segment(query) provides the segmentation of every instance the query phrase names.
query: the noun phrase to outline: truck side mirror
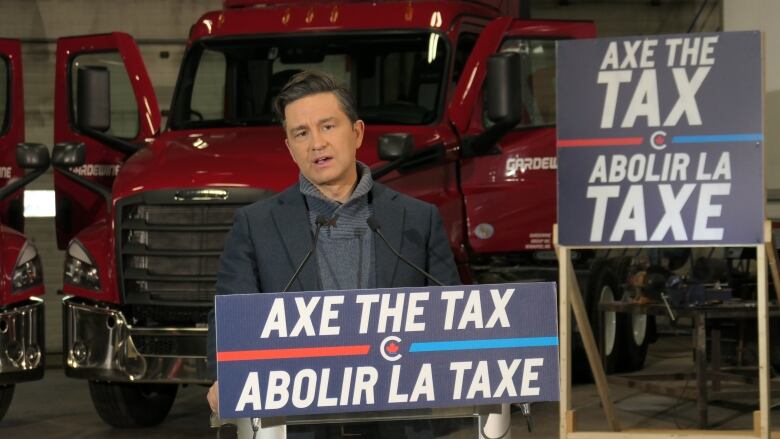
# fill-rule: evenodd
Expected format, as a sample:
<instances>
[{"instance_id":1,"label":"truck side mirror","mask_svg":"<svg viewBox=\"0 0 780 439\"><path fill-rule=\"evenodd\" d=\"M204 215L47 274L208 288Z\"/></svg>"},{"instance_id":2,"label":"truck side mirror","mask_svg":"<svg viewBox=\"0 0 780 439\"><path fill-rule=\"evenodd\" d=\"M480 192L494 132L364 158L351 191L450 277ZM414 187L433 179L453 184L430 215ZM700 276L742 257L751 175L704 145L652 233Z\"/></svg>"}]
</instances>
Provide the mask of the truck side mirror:
<instances>
[{"instance_id":1,"label":"truck side mirror","mask_svg":"<svg viewBox=\"0 0 780 439\"><path fill-rule=\"evenodd\" d=\"M48 150L45 145L32 143L19 143L16 149L16 156L18 165L23 168L32 170L32 172L28 172L19 179L13 179L0 189L0 201L10 196L46 172L50 162Z\"/></svg>"},{"instance_id":2,"label":"truck side mirror","mask_svg":"<svg viewBox=\"0 0 780 439\"><path fill-rule=\"evenodd\" d=\"M87 66L78 69L77 78L77 111L76 120L78 128L87 131L107 132L110 127L110 75L107 67Z\"/></svg>"},{"instance_id":3,"label":"truck side mirror","mask_svg":"<svg viewBox=\"0 0 780 439\"><path fill-rule=\"evenodd\" d=\"M495 123L515 125L521 120L522 108L521 90L519 81L521 77L521 58L519 54L509 52L492 55L488 59L486 84L487 102L487 118Z\"/></svg>"},{"instance_id":4,"label":"truck side mirror","mask_svg":"<svg viewBox=\"0 0 780 439\"><path fill-rule=\"evenodd\" d=\"M106 203L107 212L111 211L111 191L99 184L83 177L69 170L68 168L81 166L85 163L86 157L86 147L84 143L59 143L54 145L51 160L53 166L66 177L82 185L88 189L103 197Z\"/></svg>"},{"instance_id":5,"label":"truck side mirror","mask_svg":"<svg viewBox=\"0 0 780 439\"><path fill-rule=\"evenodd\" d=\"M128 155L134 154L142 145L134 144L107 133L111 126L111 109L110 72L106 67L98 66L86 66L78 68L77 77L77 88L76 99L77 103L76 114L76 125L85 134L97 140L107 146ZM159 126L158 119L155 126Z\"/></svg>"},{"instance_id":6,"label":"truck side mirror","mask_svg":"<svg viewBox=\"0 0 780 439\"><path fill-rule=\"evenodd\" d=\"M21 143L17 145L16 156L17 164L24 169L45 170L49 167L50 162L50 158L48 149L45 145L36 143Z\"/></svg>"},{"instance_id":7,"label":"truck side mirror","mask_svg":"<svg viewBox=\"0 0 780 439\"><path fill-rule=\"evenodd\" d=\"M59 143L54 145L51 160L54 167L59 168L65 168L81 166L85 163L86 149L84 143Z\"/></svg>"},{"instance_id":8,"label":"truck side mirror","mask_svg":"<svg viewBox=\"0 0 780 439\"><path fill-rule=\"evenodd\" d=\"M408 133L389 133L379 137L377 146L379 159L390 162L372 170L372 175L373 179L378 179L398 168L408 159L412 152L414 145L412 135Z\"/></svg>"},{"instance_id":9,"label":"truck side mirror","mask_svg":"<svg viewBox=\"0 0 780 439\"><path fill-rule=\"evenodd\" d=\"M478 135L464 140L461 154L463 158L501 153L497 143L520 122L523 109L520 84L521 72L521 55L507 52L491 55L488 60L485 89L487 117L494 124Z\"/></svg>"},{"instance_id":10,"label":"truck side mirror","mask_svg":"<svg viewBox=\"0 0 780 439\"><path fill-rule=\"evenodd\" d=\"M378 155L381 160L393 161L407 158L411 153L413 149L413 140L411 134L405 133L391 133L380 136L378 140Z\"/></svg>"}]
</instances>

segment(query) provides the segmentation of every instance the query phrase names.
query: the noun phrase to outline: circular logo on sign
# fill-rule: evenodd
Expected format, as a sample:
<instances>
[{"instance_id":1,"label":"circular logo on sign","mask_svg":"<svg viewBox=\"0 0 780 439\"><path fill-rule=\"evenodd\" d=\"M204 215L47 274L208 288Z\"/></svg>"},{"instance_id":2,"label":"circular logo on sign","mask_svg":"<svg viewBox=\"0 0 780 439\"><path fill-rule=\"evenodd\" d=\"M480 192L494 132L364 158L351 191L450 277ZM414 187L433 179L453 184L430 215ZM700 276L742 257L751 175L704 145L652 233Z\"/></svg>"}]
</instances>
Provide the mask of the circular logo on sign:
<instances>
[{"instance_id":1,"label":"circular logo on sign","mask_svg":"<svg viewBox=\"0 0 780 439\"><path fill-rule=\"evenodd\" d=\"M490 224L486 223L482 223L477 225L475 229L475 235L480 239L487 239L491 238L494 234L494 227Z\"/></svg>"},{"instance_id":2,"label":"circular logo on sign","mask_svg":"<svg viewBox=\"0 0 780 439\"><path fill-rule=\"evenodd\" d=\"M390 361L396 361L402 357L400 346L401 339L396 336L387 336L380 344L380 353L385 360Z\"/></svg>"},{"instance_id":3,"label":"circular logo on sign","mask_svg":"<svg viewBox=\"0 0 780 439\"><path fill-rule=\"evenodd\" d=\"M660 131L660 130L653 133L650 137L650 143L653 148L657 150L663 150L667 145L667 135L664 131Z\"/></svg>"}]
</instances>

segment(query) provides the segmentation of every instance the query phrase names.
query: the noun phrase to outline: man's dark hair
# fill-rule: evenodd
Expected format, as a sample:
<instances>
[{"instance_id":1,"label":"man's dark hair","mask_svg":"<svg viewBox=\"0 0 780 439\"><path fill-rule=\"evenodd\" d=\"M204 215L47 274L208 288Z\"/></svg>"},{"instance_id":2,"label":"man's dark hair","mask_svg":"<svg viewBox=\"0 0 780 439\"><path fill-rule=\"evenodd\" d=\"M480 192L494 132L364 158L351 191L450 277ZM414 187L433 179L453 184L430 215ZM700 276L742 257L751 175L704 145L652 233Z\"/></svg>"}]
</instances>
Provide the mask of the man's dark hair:
<instances>
[{"instance_id":1,"label":"man's dark hair","mask_svg":"<svg viewBox=\"0 0 780 439\"><path fill-rule=\"evenodd\" d=\"M348 89L342 85L337 83L334 78L325 73L316 71L304 71L293 75L273 101L273 110L277 118L284 127L285 121L285 109L287 105L299 99L316 94L329 92L335 95L343 111L353 123L358 120L358 116L354 100Z\"/></svg>"}]
</instances>

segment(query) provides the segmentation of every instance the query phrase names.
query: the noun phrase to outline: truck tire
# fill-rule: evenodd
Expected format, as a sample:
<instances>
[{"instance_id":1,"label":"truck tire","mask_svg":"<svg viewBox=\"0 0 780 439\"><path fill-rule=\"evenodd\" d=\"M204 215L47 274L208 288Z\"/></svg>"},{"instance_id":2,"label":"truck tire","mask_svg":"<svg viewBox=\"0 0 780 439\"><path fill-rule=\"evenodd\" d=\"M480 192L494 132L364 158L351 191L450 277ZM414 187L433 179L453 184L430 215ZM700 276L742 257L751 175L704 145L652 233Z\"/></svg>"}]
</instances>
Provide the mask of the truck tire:
<instances>
[{"instance_id":1,"label":"truck tire","mask_svg":"<svg viewBox=\"0 0 780 439\"><path fill-rule=\"evenodd\" d=\"M158 425L165 419L173 404L178 388L177 384L151 384L117 383L94 381L90 381L89 385L91 398L98 414L106 423L116 428L127 428L148 427Z\"/></svg>"},{"instance_id":2,"label":"truck tire","mask_svg":"<svg viewBox=\"0 0 780 439\"><path fill-rule=\"evenodd\" d=\"M645 314L633 314L625 316L627 317L624 321L626 336L622 338L625 346L623 349L624 353L622 362L617 365L617 371L624 372L630 372L637 371L643 368L646 359L648 346L651 337L651 333L654 332L655 321L653 316L649 316Z\"/></svg>"},{"instance_id":3,"label":"truck tire","mask_svg":"<svg viewBox=\"0 0 780 439\"><path fill-rule=\"evenodd\" d=\"M14 394L15 386L13 385L8 385L4 386L0 386L0 420L2 420L9 408Z\"/></svg>"},{"instance_id":4,"label":"truck tire","mask_svg":"<svg viewBox=\"0 0 780 439\"><path fill-rule=\"evenodd\" d=\"M620 361L616 364L615 372L632 372L637 371L643 368L647 354L648 346L655 336L655 318L646 314L635 314L624 314L622 322L623 327L619 329L622 335L622 340L623 346L620 347ZM629 269L630 259L626 258L618 263L618 272L625 276ZM624 296L629 294L622 290L618 299L624 302L629 302L635 300L635 298Z\"/></svg>"},{"instance_id":5,"label":"truck tire","mask_svg":"<svg viewBox=\"0 0 780 439\"><path fill-rule=\"evenodd\" d=\"M619 301L622 294L616 275L607 260L602 263L595 263L591 275L591 279L588 283L587 306L589 318L595 338L601 353L606 359L604 365L605 373L610 374L617 370L624 357L625 321L625 315L612 312L607 312L600 316L599 303L604 302Z\"/></svg>"}]
</instances>

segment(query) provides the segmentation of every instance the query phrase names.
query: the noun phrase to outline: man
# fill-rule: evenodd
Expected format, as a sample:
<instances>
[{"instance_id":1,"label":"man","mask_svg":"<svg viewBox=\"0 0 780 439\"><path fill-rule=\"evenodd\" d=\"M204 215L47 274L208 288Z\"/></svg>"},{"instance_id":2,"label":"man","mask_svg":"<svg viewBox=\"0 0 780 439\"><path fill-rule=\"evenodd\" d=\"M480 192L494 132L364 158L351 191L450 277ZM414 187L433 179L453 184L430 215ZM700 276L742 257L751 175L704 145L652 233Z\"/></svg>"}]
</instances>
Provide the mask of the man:
<instances>
[{"instance_id":1,"label":"man","mask_svg":"<svg viewBox=\"0 0 780 439\"><path fill-rule=\"evenodd\" d=\"M281 292L312 245L313 234L318 218L328 218L319 235L316 254L304 267L290 290L299 291L402 287L427 285L427 278L400 261L381 240L375 239L366 221L372 215L377 219L390 243L406 257L445 284L459 284L459 278L440 216L434 206L406 196L372 181L370 169L356 160L356 150L361 147L365 128L363 121L359 120L351 94L327 75L314 72L302 72L292 77L275 99L274 110L285 131L287 148L300 171L299 182L276 196L239 209L220 260L216 289L218 294L269 292ZM212 311L209 327L209 356L211 368L215 372L215 349L213 315ZM218 412L216 381L207 394L212 411ZM392 428L385 432L393 437Z\"/></svg>"}]
</instances>

